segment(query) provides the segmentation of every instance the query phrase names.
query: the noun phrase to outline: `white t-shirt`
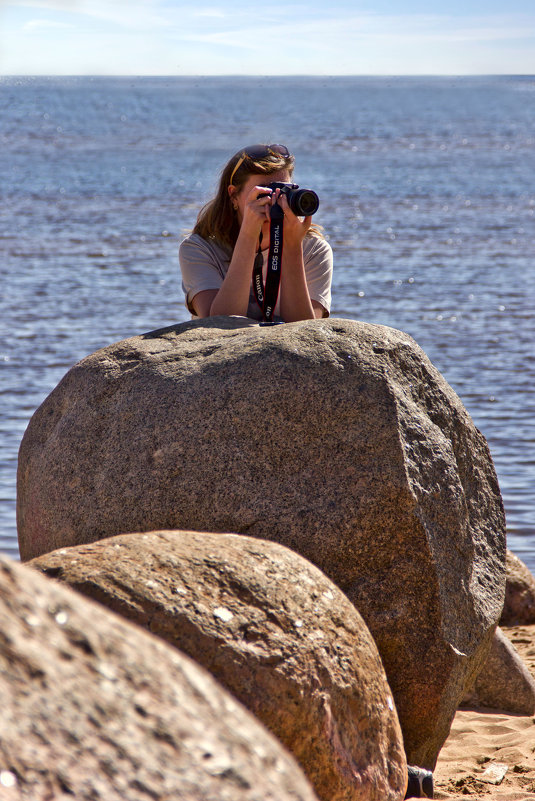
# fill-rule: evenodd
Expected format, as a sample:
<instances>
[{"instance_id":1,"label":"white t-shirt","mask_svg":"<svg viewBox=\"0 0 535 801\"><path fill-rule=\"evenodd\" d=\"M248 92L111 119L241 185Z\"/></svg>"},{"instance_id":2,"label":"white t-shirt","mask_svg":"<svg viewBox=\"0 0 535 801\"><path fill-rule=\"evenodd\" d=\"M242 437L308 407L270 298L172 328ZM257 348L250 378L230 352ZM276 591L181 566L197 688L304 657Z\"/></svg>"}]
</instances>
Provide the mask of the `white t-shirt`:
<instances>
[{"instance_id":1,"label":"white t-shirt","mask_svg":"<svg viewBox=\"0 0 535 801\"><path fill-rule=\"evenodd\" d=\"M207 240L196 234L190 234L181 244L179 250L179 259L182 276L182 287L186 297L186 305L190 312L194 313L191 303L196 294L205 290L218 290L222 284L230 263L231 251L225 248L214 239ZM332 249L325 239L309 234L303 241L303 255L306 279L310 298L321 304L328 313L331 305L331 287L333 264ZM262 312L256 301L251 283L251 289L247 317L262 320ZM267 269L267 249L264 254L263 277L265 283ZM280 300L273 311L275 316L280 315Z\"/></svg>"}]
</instances>

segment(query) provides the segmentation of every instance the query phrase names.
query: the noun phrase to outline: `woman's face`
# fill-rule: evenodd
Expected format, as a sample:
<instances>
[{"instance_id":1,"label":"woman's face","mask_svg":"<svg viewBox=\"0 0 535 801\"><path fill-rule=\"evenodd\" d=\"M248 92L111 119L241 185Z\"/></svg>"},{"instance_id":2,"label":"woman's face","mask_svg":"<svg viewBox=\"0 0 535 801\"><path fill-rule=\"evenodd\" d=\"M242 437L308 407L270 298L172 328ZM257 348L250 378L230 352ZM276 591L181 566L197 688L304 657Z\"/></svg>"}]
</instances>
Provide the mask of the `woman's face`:
<instances>
[{"instance_id":1,"label":"woman's face","mask_svg":"<svg viewBox=\"0 0 535 801\"><path fill-rule=\"evenodd\" d=\"M241 225L243 218L245 206L250 192L255 186L265 186L270 183L275 182L283 182L287 183L291 181L291 177L288 170L284 169L269 175L255 174L250 175L245 183L239 191L231 192L232 197L234 198L237 205L237 215L239 224ZM269 233L269 220L266 220L262 227L263 240Z\"/></svg>"}]
</instances>

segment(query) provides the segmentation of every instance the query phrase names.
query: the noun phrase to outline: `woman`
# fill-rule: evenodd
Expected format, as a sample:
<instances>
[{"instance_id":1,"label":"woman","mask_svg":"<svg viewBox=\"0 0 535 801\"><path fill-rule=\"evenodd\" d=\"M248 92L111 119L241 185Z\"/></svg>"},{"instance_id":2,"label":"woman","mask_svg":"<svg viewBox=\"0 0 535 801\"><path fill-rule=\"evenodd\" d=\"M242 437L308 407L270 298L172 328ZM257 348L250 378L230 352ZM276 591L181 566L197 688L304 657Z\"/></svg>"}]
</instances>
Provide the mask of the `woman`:
<instances>
[{"instance_id":1,"label":"woman","mask_svg":"<svg viewBox=\"0 0 535 801\"><path fill-rule=\"evenodd\" d=\"M179 256L187 308L197 317L217 315L240 315L262 320L265 314L252 288L252 276L255 259L262 253L263 282L265 283L270 239L270 209L277 202L284 212L282 260L278 301L274 310L274 319L285 322L329 316L331 293L332 265L332 250L317 228L311 224L312 217L299 218L291 211L285 195L278 189L272 191L265 186L273 182L290 182L294 168L294 158L285 146L273 144L248 146L233 156L223 170L216 197L201 210L193 232L180 245Z\"/></svg>"}]
</instances>

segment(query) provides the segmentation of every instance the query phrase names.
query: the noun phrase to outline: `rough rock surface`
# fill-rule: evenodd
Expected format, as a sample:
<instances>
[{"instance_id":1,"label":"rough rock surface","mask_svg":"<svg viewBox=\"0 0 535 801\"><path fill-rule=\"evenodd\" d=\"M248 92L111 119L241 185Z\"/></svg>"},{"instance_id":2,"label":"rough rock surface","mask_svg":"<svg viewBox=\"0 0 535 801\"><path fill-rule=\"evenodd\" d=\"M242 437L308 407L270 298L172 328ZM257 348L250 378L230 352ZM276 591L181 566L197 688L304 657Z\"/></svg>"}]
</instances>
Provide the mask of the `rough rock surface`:
<instances>
[{"instance_id":1,"label":"rough rock surface","mask_svg":"<svg viewBox=\"0 0 535 801\"><path fill-rule=\"evenodd\" d=\"M500 620L500 624L507 626L535 624L535 578L527 567L518 556L508 550L506 557L506 585L504 606Z\"/></svg>"},{"instance_id":2,"label":"rough rock surface","mask_svg":"<svg viewBox=\"0 0 535 801\"><path fill-rule=\"evenodd\" d=\"M515 714L528 715L535 715L535 681L513 645L501 630L497 627L488 657L471 691L466 694L462 705L489 708Z\"/></svg>"},{"instance_id":3,"label":"rough rock surface","mask_svg":"<svg viewBox=\"0 0 535 801\"><path fill-rule=\"evenodd\" d=\"M456 395L409 335L384 327L331 318L262 328L239 318L213 318L183 324L123 341L95 353L74 367L33 416L20 448L18 484L19 541L23 560L66 545L80 544L131 531L187 529L244 533L286 544L316 564L345 591L363 615L377 643L396 702L409 762L432 768L470 676L475 675L486 655L502 607L505 578L505 524L498 484L486 443Z\"/></svg>"},{"instance_id":4,"label":"rough rock surface","mask_svg":"<svg viewBox=\"0 0 535 801\"><path fill-rule=\"evenodd\" d=\"M4 801L136 801L180 799L186 801L318 801L297 764L275 738L202 669L170 646L92 602L25 567L0 557L0 701L2 717L0 739L0 798Z\"/></svg>"},{"instance_id":5,"label":"rough rock surface","mask_svg":"<svg viewBox=\"0 0 535 801\"><path fill-rule=\"evenodd\" d=\"M167 640L200 663L279 738L298 760L320 799L327 801L392 801L404 798L407 780L403 741L391 693L377 649L361 616L339 589L321 571L294 552L278 544L239 535L176 531L125 535L84 546L61 549L32 561L31 565L85 593Z\"/></svg>"}]
</instances>

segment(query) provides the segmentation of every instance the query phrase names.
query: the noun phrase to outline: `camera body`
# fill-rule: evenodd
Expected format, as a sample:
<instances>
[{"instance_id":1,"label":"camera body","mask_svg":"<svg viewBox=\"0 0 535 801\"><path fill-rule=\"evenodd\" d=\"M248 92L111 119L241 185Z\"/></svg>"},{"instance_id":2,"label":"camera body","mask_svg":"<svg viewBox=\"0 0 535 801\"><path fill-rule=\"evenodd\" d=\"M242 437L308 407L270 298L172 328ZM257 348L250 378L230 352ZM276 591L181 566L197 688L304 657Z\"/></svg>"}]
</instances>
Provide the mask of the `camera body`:
<instances>
[{"instance_id":1,"label":"camera body","mask_svg":"<svg viewBox=\"0 0 535 801\"><path fill-rule=\"evenodd\" d=\"M292 212L298 216L308 216L312 215L318 210L319 204L319 200L318 196L314 191L307 189L300 189L297 184L280 182L272 182L266 185L273 191L278 188L281 194L285 195L289 206Z\"/></svg>"}]
</instances>

